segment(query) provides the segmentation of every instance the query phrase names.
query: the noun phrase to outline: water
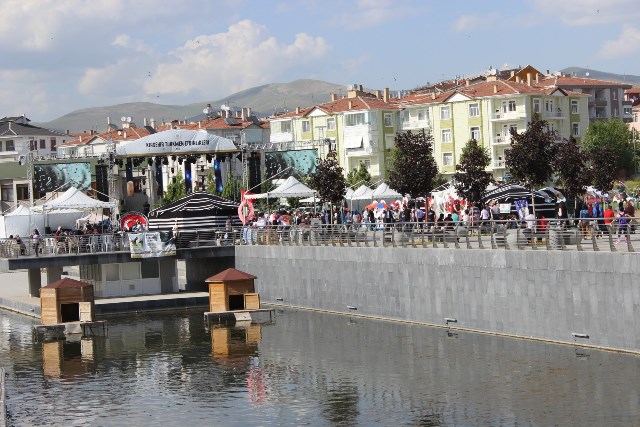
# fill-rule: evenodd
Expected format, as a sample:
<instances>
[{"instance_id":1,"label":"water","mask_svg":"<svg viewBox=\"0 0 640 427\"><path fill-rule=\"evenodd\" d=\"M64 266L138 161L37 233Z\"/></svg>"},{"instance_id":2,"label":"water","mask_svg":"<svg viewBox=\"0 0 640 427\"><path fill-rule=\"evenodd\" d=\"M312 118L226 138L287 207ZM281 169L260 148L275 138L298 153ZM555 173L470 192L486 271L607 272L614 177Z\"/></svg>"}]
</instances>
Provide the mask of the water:
<instances>
[{"instance_id":1,"label":"water","mask_svg":"<svg viewBox=\"0 0 640 427\"><path fill-rule=\"evenodd\" d=\"M33 344L31 333L32 320L0 310L0 365L7 369L9 425L105 425L188 426L213 425L235 426L362 425L408 426L575 425L637 425L640 419L639 373L640 357L468 333L448 334L447 330L301 311L277 311L275 324L206 329L199 312L163 313L110 317L108 336L79 342Z\"/></svg>"}]
</instances>

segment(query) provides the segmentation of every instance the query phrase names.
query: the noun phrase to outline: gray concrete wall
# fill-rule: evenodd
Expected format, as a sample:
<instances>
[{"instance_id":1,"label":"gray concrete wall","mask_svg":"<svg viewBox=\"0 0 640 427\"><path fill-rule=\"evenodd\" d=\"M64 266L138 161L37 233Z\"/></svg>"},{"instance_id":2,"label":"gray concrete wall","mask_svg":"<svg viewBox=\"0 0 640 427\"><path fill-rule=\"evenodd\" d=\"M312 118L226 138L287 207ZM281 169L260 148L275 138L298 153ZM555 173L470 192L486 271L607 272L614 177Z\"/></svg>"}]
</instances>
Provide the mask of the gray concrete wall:
<instances>
[{"instance_id":1,"label":"gray concrete wall","mask_svg":"<svg viewBox=\"0 0 640 427\"><path fill-rule=\"evenodd\" d=\"M455 318L457 327L482 331L574 343L572 333L587 334L589 339L577 338L579 343L640 352L640 317L637 312L640 301L640 254L566 251L523 251L410 248L363 248L256 246L236 247L236 268L257 276L256 287L263 301L349 313L347 306L358 307L355 313L443 325L446 318Z\"/></svg>"}]
</instances>

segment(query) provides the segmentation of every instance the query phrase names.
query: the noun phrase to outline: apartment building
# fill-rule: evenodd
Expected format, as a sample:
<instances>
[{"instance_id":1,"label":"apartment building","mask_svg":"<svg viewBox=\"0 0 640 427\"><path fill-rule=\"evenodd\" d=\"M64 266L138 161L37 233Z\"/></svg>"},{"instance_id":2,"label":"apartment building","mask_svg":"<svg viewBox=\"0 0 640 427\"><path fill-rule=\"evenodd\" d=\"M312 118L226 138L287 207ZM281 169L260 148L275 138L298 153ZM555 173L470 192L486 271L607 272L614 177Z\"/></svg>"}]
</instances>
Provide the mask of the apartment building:
<instances>
[{"instance_id":1,"label":"apartment building","mask_svg":"<svg viewBox=\"0 0 640 427\"><path fill-rule=\"evenodd\" d=\"M532 84L505 80L490 79L474 84L469 84L446 92L426 94L413 94L399 100L400 112L399 131L413 130L428 128L432 131L434 139L434 156L441 172L446 176L451 176L455 171L464 147L470 139L476 139L480 144L488 149L492 159L491 168L496 179L501 179L508 173L505 163L505 152L511 147L510 130L514 129L518 132L523 132L536 113L548 122L548 130L555 133L558 140L572 136L579 141L588 127L588 95L569 91L556 87L537 87Z\"/></svg>"}]
</instances>

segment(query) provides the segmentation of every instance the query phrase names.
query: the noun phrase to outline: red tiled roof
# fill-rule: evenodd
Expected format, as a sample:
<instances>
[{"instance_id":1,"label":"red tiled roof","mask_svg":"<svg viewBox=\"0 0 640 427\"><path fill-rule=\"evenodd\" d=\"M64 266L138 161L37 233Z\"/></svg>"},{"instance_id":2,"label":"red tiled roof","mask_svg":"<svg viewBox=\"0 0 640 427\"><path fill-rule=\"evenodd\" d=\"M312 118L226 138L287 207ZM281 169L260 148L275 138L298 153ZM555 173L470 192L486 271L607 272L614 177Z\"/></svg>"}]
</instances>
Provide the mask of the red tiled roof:
<instances>
[{"instance_id":1,"label":"red tiled roof","mask_svg":"<svg viewBox=\"0 0 640 427\"><path fill-rule=\"evenodd\" d=\"M563 76L551 76L543 79L533 85L540 86L545 86L549 85L558 86L590 86L594 87L605 86L620 86L628 88L633 87L629 84L611 81L599 80L581 77Z\"/></svg>"},{"instance_id":2,"label":"red tiled roof","mask_svg":"<svg viewBox=\"0 0 640 427\"><path fill-rule=\"evenodd\" d=\"M624 91L626 92L624 93L629 94L640 94L640 87L633 87Z\"/></svg>"},{"instance_id":3,"label":"red tiled roof","mask_svg":"<svg viewBox=\"0 0 640 427\"><path fill-rule=\"evenodd\" d=\"M43 288L55 288L59 289L66 288L79 288L93 286L91 283L84 282L69 278L64 278L51 283Z\"/></svg>"},{"instance_id":4,"label":"red tiled roof","mask_svg":"<svg viewBox=\"0 0 640 427\"><path fill-rule=\"evenodd\" d=\"M229 268L217 274L206 279L205 282L218 282L222 281L224 282L235 281L239 281L251 279L256 279L257 277L247 273L237 270L233 268Z\"/></svg>"}]
</instances>

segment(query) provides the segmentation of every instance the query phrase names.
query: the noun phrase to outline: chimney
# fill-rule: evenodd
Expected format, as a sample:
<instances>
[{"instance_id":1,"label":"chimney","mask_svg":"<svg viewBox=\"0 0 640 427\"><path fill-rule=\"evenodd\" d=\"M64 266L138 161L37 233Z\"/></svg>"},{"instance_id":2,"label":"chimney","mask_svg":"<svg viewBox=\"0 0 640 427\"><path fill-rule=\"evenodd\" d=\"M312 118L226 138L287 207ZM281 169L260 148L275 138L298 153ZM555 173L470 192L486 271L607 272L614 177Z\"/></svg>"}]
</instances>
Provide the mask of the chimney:
<instances>
[{"instance_id":1,"label":"chimney","mask_svg":"<svg viewBox=\"0 0 640 427\"><path fill-rule=\"evenodd\" d=\"M363 87L362 85L358 85L358 90L361 92L363 92Z\"/></svg>"},{"instance_id":2,"label":"chimney","mask_svg":"<svg viewBox=\"0 0 640 427\"><path fill-rule=\"evenodd\" d=\"M242 116L242 112L240 111L236 111L236 118L241 118Z\"/></svg>"},{"instance_id":3,"label":"chimney","mask_svg":"<svg viewBox=\"0 0 640 427\"><path fill-rule=\"evenodd\" d=\"M466 87L469 87L470 86L470 82L467 78L466 83Z\"/></svg>"},{"instance_id":4,"label":"chimney","mask_svg":"<svg viewBox=\"0 0 640 427\"><path fill-rule=\"evenodd\" d=\"M353 106L352 103L352 102L350 99L348 102L348 109L351 110Z\"/></svg>"},{"instance_id":5,"label":"chimney","mask_svg":"<svg viewBox=\"0 0 640 427\"><path fill-rule=\"evenodd\" d=\"M530 87L531 85L531 72L528 72L527 75L527 83Z\"/></svg>"},{"instance_id":6,"label":"chimney","mask_svg":"<svg viewBox=\"0 0 640 427\"><path fill-rule=\"evenodd\" d=\"M389 102L389 88L384 88L383 94L383 98L384 102Z\"/></svg>"},{"instance_id":7,"label":"chimney","mask_svg":"<svg viewBox=\"0 0 640 427\"><path fill-rule=\"evenodd\" d=\"M549 76L550 74L550 72L547 68L546 73L546 75Z\"/></svg>"},{"instance_id":8,"label":"chimney","mask_svg":"<svg viewBox=\"0 0 640 427\"><path fill-rule=\"evenodd\" d=\"M147 119L148 118L144 117L143 122L144 123L143 126L146 127L147 125Z\"/></svg>"},{"instance_id":9,"label":"chimney","mask_svg":"<svg viewBox=\"0 0 640 427\"><path fill-rule=\"evenodd\" d=\"M337 100L337 95L335 93L331 93L331 101L334 102Z\"/></svg>"},{"instance_id":10,"label":"chimney","mask_svg":"<svg viewBox=\"0 0 640 427\"><path fill-rule=\"evenodd\" d=\"M198 121L198 128L201 128L201 121Z\"/></svg>"},{"instance_id":11,"label":"chimney","mask_svg":"<svg viewBox=\"0 0 640 427\"><path fill-rule=\"evenodd\" d=\"M511 70L510 75L510 77L514 77L515 73L515 70Z\"/></svg>"},{"instance_id":12,"label":"chimney","mask_svg":"<svg viewBox=\"0 0 640 427\"><path fill-rule=\"evenodd\" d=\"M496 84L494 84L494 94L497 94L498 92L498 85Z\"/></svg>"},{"instance_id":13,"label":"chimney","mask_svg":"<svg viewBox=\"0 0 640 427\"><path fill-rule=\"evenodd\" d=\"M247 112L247 118L251 116L252 115L252 111L250 107L248 107L246 108Z\"/></svg>"},{"instance_id":14,"label":"chimney","mask_svg":"<svg viewBox=\"0 0 640 427\"><path fill-rule=\"evenodd\" d=\"M436 95L435 92L432 92L431 95L432 100L435 100L436 99Z\"/></svg>"},{"instance_id":15,"label":"chimney","mask_svg":"<svg viewBox=\"0 0 640 427\"><path fill-rule=\"evenodd\" d=\"M242 107L241 112L241 118L243 122L246 121L247 117L247 112L245 107Z\"/></svg>"},{"instance_id":16,"label":"chimney","mask_svg":"<svg viewBox=\"0 0 640 427\"><path fill-rule=\"evenodd\" d=\"M295 113L298 114L300 114L300 107L296 107Z\"/></svg>"},{"instance_id":17,"label":"chimney","mask_svg":"<svg viewBox=\"0 0 640 427\"><path fill-rule=\"evenodd\" d=\"M150 123L151 127L155 129L156 123L155 124L155 119L151 118L150 121Z\"/></svg>"},{"instance_id":18,"label":"chimney","mask_svg":"<svg viewBox=\"0 0 640 427\"><path fill-rule=\"evenodd\" d=\"M70 130L66 130L66 134L69 135L70 134Z\"/></svg>"},{"instance_id":19,"label":"chimney","mask_svg":"<svg viewBox=\"0 0 640 427\"><path fill-rule=\"evenodd\" d=\"M515 79L516 83L520 83L520 77L518 76L517 75Z\"/></svg>"},{"instance_id":20,"label":"chimney","mask_svg":"<svg viewBox=\"0 0 640 427\"><path fill-rule=\"evenodd\" d=\"M382 95L381 91L376 89L375 94L376 99L381 99Z\"/></svg>"}]
</instances>

